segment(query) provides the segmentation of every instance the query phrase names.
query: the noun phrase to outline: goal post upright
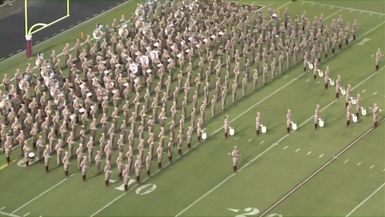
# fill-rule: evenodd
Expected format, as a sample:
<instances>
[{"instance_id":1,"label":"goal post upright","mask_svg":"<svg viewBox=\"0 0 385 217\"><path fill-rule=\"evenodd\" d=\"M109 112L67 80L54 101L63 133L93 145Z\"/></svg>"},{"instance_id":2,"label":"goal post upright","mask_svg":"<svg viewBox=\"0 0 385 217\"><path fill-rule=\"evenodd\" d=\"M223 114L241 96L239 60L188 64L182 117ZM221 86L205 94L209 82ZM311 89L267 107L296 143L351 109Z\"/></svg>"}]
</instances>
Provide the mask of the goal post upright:
<instances>
[{"instance_id":1,"label":"goal post upright","mask_svg":"<svg viewBox=\"0 0 385 217\"><path fill-rule=\"evenodd\" d=\"M33 34L34 34L48 27L69 17L70 15L70 0L67 0L66 5L66 15L59 18L47 24L48 23L37 23L29 27L28 18L28 0L24 0L24 7L25 25L25 29L26 49L26 57L28 58L32 58L33 48L32 38ZM34 29L37 28L39 29Z\"/></svg>"}]
</instances>

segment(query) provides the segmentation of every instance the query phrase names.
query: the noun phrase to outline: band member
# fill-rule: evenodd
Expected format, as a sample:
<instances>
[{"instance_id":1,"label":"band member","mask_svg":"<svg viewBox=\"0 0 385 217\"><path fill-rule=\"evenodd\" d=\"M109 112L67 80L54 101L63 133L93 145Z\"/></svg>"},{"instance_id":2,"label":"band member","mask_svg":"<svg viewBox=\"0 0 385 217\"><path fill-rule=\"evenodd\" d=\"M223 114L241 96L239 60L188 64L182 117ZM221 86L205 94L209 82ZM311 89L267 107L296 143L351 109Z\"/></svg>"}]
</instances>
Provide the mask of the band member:
<instances>
[{"instance_id":1,"label":"band member","mask_svg":"<svg viewBox=\"0 0 385 217\"><path fill-rule=\"evenodd\" d=\"M130 174L129 166L127 163L124 167L124 169L122 174L123 178L124 190L127 191L128 191L128 184L130 179L129 172Z\"/></svg>"},{"instance_id":2,"label":"band member","mask_svg":"<svg viewBox=\"0 0 385 217\"><path fill-rule=\"evenodd\" d=\"M238 146L234 146L233 150L232 150L231 154L233 165L233 172L236 173L238 168L237 169L238 165L238 161L240 156L240 153L237 147Z\"/></svg>"},{"instance_id":3,"label":"band member","mask_svg":"<svg viewBox=\"0 0 385 217\"><path fill-rule=\"evenodd\" d=\"M145 160L147 175L150 176L151 174L151 165L152 157L150 152L148 152Z\"/></svg>"},{"instance_id":4,"label":"band member","mask_svg":"<svg viewBox=\"0 0 385 217\"><path fill-rule=\"evenodd\" d=\"M69 153L70 152L66 151L62 160L64 171L65 176L67 177L69 176L69 172L70 160Z\"/></svg>"},{"instance_id":5,"label":"band member","mask_svg":"<svg viewBox=\"0 0 385 217\"><path fill-rule=\"evenodd\" d=\"M61 160L62 150L63 152L62 146L63 144L61 139L59 139L58 142L55 147L57 160L57 164L60 165L62 163Z\"/></svg>"},{"instance_id":6,"label":"band member","mask_svg":"<svg viewBox=\"0 0 385 217\"><path fill-rule=\"evenodd\" d=\"M262 122L261 118L261 114L262 113L258 112L256 114L256 134L259 135L260 133L260 125L262 124L261 120Z\"/></svg>"},{"instance_id":7,"label":"band member","mask_svg":"<svg viewBox=\"0 0 385 217\"><path fill-rule=\"evenodd\" d=\"M167 152L169 161L172 162L173 152L173 142L170 140L168 143L167 148Z\"/></svg>"},{"instance_id":8,"label":"band member","mask_svg":"<svg viewBox=\"0 0 385 217\"><path fill-rule=\"evenodd\" d=\"M336 96L337 100L339 98L341 83L341 76L339 75L337 75L337 78L335 82L335 88Z\"/></svg>"},{"instance_id":9,"label":"band member","mask_svg":"<svg viewBox=\"0 0 385 217\"><path fill-rule=\"evenodd\" d=\"M359 119L361 110L361 98L359 93L358 93L356 98L356 102L355 107L357 119Z\"/></svg>"},{"instance_id":10,"label":"band member","mask_svg":"<svg viewBox=\"0 0 385 217\"><path fill-rule=\"evenodd\" d=\"M352 104L350 100L349 100L347 105L346 108L346 121L347 119L346 125L349 126L350 126L352 119L352 114L351 110L352 108Z\"/></svg>"},{"instance_id":11,"label":"band member","mask_svg":"<svg viewBox=\"0 0 385 217\"><path fill-rule=\"evenodd\" d=\"M122 174L124 169L124 156L123 152L119 152L119 154L116 160L117 169L119 174L119 177L122 178L123 178Z\"/></svg>"},{"instance_id":12,"label":"band member","mask_svg":"<svg viewBox=\"0 0 385 217\"><path fill-rule=\"evenodd\" d=\"M288 109L287 116L287 133L290 133L292 126L292 114L291 109Z\"/></svg>"},{"instance_id":13,"label":"band member","mask_svg":"<svg viewBox=\"0 0 385 217\"><path fill-rule=\"evenodd\" d=\"M11 140L10 138L9 140L10 136L7 136L7 138L4 144L4 150L6 158L6 159L8 166L11 162L10 153L11 155L12 145Z\"/></svg>"},{"instance_id":14,"label":"band member","mask_svg":"<svg viewBox=\"0 0 385 217\"><path fill-rule=\"evenodd\" d=\"M99 173L101 168L101 163L102 155L100 151L101 150L97 150L96 152L95 159L95 164L97 173Z\"/></svg>"},{"instance_id":15,"label":"band member","mask_svg":"<svg viewBox=\"0 0 385 217\"><path fill-rule=\"evenodd\" d=\"M378 103L374 103L373 106L372 111L373 115L373 119L374 127L375 129L378 125L379 117L379 113L381 110L377 104Z\"/></svg>"},{"instance_id":16,"label":"band member","mask_svg":"<svg viewBox=\"0 0 385 217\"><path fill-rule=\"evenodd\" d=\"M80 164L83 158L83 145L84 144L80 143L78 148L76 149L77 159L78 164L78 168L81 169Z\"/></svg>"},{"instance_id":17,"label":"band member","mask_svg":"<svg viewBox=\"0 0 385 217\"><path fill-rule=\"evenodd\" d=\"M137 156L137 157L134 164L136 179L137 183L140 184L140 172L141 168L142 164L141 166L141 161L140 156Z\"/></svg>"},{"instance_id":18,"label":"band member","mask_svg":"<svg viewBox=\"0 0 385 217\"><path fill-rule=\"evenodd\" d=\"M51 158L50 153L50 149L49 145L46 145L45 149L43 153L44 161L45 169L48 174L49 171L49 159Z\"/></svg>"},{"instance_id":19,"label":"band member","mask_svg":"<svg viewBox=\"0 0 385 217\"><path fill-rule=\"evenodd\" d=\"M317 103L316 108L314 112L314 121L315 129L317 129L319 125L320 113L320 105L318 104Z\"/></svg>"},{"instance_id":20,"label":"band member","mask_svg":"<svg viewBox=\"0 0 385 217\"><path fill-rule=\"evenodd\" d=\"M111 162L107 160L106 163L106 164L104 168L105 177L104 179L106 188L107 187L109 187L109 183L110 177L112 173L111 168Z\"/></svg>"},{"instance_id":21,"label":"band member","mask_svg":"<svg viewBox=\"0 0 385 217\"><path fill-rule=\"evenodd\" d=\"M31 151L31 149L27 143L23 146L23 148L24 160L27 168L29 167L30 163L30 161L29 156L28 156Z\"/></svg>"},{"instance_id":22,"label":"band member","mask_svg":"<svg viewBox=\"0 0 385 217\"><path fill-rule=\"evenodd\" d=\"M224 124L224 134L225 138L227 138L229 134L229 130L230 126L229 124L228 115L225 115Z\"/></svg>"},{"instance_id":23,"label":"band member","mask_svg":"<svg viewBox=\"0 0 385 217\"><path fill-rule=\"evenodd\" d=\"M328 89L329 81L330 77L329 73L330 75L330 71L329 66L326 66L326 68L324 74L324 84L325 90Z\"/></svg>"},{"instance_id":24,"label":"band member","mask_svg":"<svg viewBox=\"0 0 385 217\"><path fill-rule=\"evenodd\" d=\"M346 104L345 103L346 107L348 106L348 102L350 101L352 94L352 89L351 84L348 84L346 90L346 98L345 96Z\"/></svg>"},{"instance_id":25,"label":"band member","mask_svg":"<svg viewBox=\"0 0 385 217\"><path fill-rule=\"evenodd\" d=\"M157 155L158 163L158 168L161 169L162 167L163 151L163 147L160 145L158 145L158 147L156 151Z\"/></svg>"},{"instance_id":26,"label":"band member","mask_svg":"<svg viewBox=\"0 0 385 217\"><path fill-rule=\"evenodd\" d=\"M89 165L88 159L86 155L84 155L82 160L80 164L82 175L82 180L85 181L86 181L86 177L88 169L88 163Z\"/></svg>"}]
</instances>

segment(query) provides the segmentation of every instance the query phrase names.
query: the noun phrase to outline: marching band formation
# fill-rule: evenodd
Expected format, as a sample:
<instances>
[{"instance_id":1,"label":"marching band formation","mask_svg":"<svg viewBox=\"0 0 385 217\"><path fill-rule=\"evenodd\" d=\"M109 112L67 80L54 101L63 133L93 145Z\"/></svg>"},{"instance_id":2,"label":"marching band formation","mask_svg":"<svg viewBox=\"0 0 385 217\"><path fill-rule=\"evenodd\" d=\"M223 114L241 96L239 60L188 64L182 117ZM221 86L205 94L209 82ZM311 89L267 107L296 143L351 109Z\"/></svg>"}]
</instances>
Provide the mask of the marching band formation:
<instances>
[{"instance_id":1,"label":"marching band formation","mask_svg":"<svg viewBox=\"0 0 385 217\"><path fill-rule=\"evenodd\" d=\"M75 160L85 182L93 164L97 173L104 173L105 186L109 186L112 169L115 165L127 191L129 181L133 175L140 184L142 169L150 176L152 162L156 160L159 170L164 166L164 154L172 163L175 149L181 156L196 143L206 139L205 125L208 117L206 110L210 105L212 118L217 115L217 102L223 111L230 104L227 99L231 93L231 104L239 100L238 89L244 97L252 84L254 91L271 81L302 60L305 71L312 70L314 78L323 77L325 89L330 85L336 87L336 97L345 94L348 126L362 115L366 115L366 111L360 104L360 96L353 98L351 85L344 89L339 74L334 81L328 67L322 72L319 67L322 60L342 49L355 39L358 28L355 20L351 25L340 17L332 20L329 25L325 24L323 15L309 19L304 11L300 16L290 17L287 8L280 17L271 6L265 13L256 6L246 6L231 2L216 0L209 3L204 1L183 0L179 1L154 1L138 7L134 15L127 20L123 14L119 21L115 19L111 25L98 24L94 32L83 41L78 39L72 48L67 43L62 51L63 58L59 58L54 49L47 60L42 53L38 55L35 66L28 64L25 69L17 69L13 82L6 74L3 80L4 90L0 95L0 140L8 163L11 162L11 152L19 146L27 168L34 158L42 159L48 174L52 156L56 156L56 163L63 166L65 176L69 176L71 165ZM261 112L256 113L256 135L267 133L267 126L263 125ZM316 105L314 116L315 129L325 126L320 114L320 106ZM287 132L295 131L298 127L292 118L292 112L289 108L287 112ZM226 116L224 122L224 134L226 138L234 134L236 130L230 127L230 118ZM240 154L236 145L231 154L235 173ZM374 125L378 124L380 108L375 103L372 109ZM376 54L377 71L383 54L378 50Z\"/></svg>"}]
</instances>

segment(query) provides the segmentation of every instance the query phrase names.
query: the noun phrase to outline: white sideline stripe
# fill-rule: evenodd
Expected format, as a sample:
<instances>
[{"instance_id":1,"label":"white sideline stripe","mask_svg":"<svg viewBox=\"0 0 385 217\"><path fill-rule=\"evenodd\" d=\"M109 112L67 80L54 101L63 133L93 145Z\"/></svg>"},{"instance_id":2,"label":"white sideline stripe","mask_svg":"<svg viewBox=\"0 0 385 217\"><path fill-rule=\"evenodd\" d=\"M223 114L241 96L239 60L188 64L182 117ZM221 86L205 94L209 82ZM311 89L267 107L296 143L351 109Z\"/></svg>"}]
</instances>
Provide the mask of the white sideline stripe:
<instances>
[{"instance_id":1,"label":"white sideline stripe","mask_svg":"<svg viewBox=\"0 0 385 217\"><path fill-rule=\"evenodd\" d=\"M0 211L4 209L6 207L4 206L0 208Z\"/></svg>"},{"instance_id":2,"label":"white sideline stripe","mask_svg":"<svg viewBox=\"0 0 385 217\"><path fill-rule=\"evenodd\" d=\"M11 217L22 217L15 214L5 212L1 211L0 210L0 214Z\"/></svg>"},{"instance_id":3,"label":"white sideline stripe","mask_svg":"<svg viewBox=\"0 0 385 217\"><path fill-rule=\"evenodd\" d=\"M371 132L374 128L371 128L368 130L340 151L331 158L319 168L298 184L291 190L262 213L258 217L262 217L268 213L284 200L301 187L309 181L309 180L315 176L334 161L340 156L343 154L350 148Z\"/></svg>"},{"instance_id":4,"label":"white sideline stripe","mask_svg":"<svg viewBox=\"0 0 385 217\"><path fill-rule=\"evenodd\" d=\"M29 212L23 215L23 217L25 217L29 215L31 213Z\"/></svg>"},{"instance_id":5,"label":"white sideline stripe","mask_svg":"<svg viewBox=\"0 0 385 217\"><path fill-rule=\"evenodd\" d=\"M68 31L73 30L77 28L81 25L85 24L104 15L109 12L114 10L121 6L125 5L131 2L133 0L127 0L107 10L103 11L98 15L87 20L83 22L82 21L78 21L77 25L74 26L69 28L62 32L46 40L44 40L40 43L44 43L58 37L63 34L67 32ZM4 59L4 61L12 58L16 56L11 55L13 56L7 57L9 58ZM39 43L38 43L33 46L38 46L41 44ZM3 61L2 59L1 61Z\"/></svg>"},{"instance_id":6,"label":"white sideline stripe","mask_svg":"<svg viewBox=\"0 0 385 217\"><path fill-rule=\"evenodd\" d=\"M362 13L376 14L381 15L385 15L385 13L384 13L373 11L361 9L350 8L348 7L340 6L324 3L315 2L311 1L313 2L307 1L306 0L302 2L315 5L320 5L331 6L329 7L344 9L354 11L358 11Z\"/></svg>"},{"instance_id":7,"label":"white sideline stripe","mask_svg":"<svg viewBox=\"0 0 385 217\"><path fill-rule=\"evenodd\" d=\"M346 216L347 217L351 216L352 214L353 213L368 200L375 194L383 188L385 184L385 182L380 186L368 196L361 202L349 212Z\"/></svg>"},{"instance_id":8,"label":"white sideline stripe","mask_svg":"<svg viewBox=\"0 0 385 217\"><path fill-rule=\"evenodd\" d=\"M228 176L225 180L221 182L216 186L205 194L193 202L188 206L176 215L175 217L178 217L197 203L210 193L223 184L235 174L231 174L233 175ZM252 163L267 152L271 150L272 148L276 146L283 140L289 136L289 134L287 134L277 141L277 142L270 146L265 150L251 160L243 166L241 167L239 171L246 167ZM384 66L379 70L377 71L372 74L351 89L353 90L358 87L363 83L365 82L380 72L385 66ZM336 99L321 109L321 112L336 102L338 101ZM298 126L303 126L303 125L313 119L313 115L300 125ZM324 155L325 154L321 154L319 158L323 157Z\"/></svg>"},{"instance_id":9,"label":"white sideline stripe","mask_svg":"<svg viewBox=\"0 0 385 217\"><path fill-rule=\"evenodd\" d=\"M68 180L68 178L64 178L64 179L52 186L32 199L13 211L12 210L12 214L13 214L29 204L41 197L61 184L66 181Z\"/></svg>"}]
</instances>

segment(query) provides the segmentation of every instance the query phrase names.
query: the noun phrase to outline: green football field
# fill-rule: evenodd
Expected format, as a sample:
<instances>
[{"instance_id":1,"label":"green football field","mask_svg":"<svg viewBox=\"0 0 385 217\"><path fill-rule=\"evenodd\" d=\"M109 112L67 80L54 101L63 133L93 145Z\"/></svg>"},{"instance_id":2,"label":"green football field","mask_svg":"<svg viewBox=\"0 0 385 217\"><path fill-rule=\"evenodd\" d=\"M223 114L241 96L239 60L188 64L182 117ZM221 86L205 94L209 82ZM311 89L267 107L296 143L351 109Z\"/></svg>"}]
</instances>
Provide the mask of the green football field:
<instances>
[{"instance_id":1,"label":"green football field","mask_svg":"<svg viewBox=\"0 0 385 217\"><path fill-rule=\"evenodd\" d=\"M0 215L16 217L37 216L255 216L385 216L385 115L383 110L380 114L380 126L374 129L370 108L375 102L385 111L385 69L383 62L379 71L375 71L373 55L377 49L385 50L385 1L381 0L263 1L249 1L243 3L265 6L270 4L281 11L287 6L291 16L300 15L305 10L308 17L324 15L327 23L341 15L350 24L356 18L359 28L356 41L322 63L321 68L330 67L333 79L340 73L344 87L351 83L354 94L361 93L362 104L368 111L368 115L349 127L346 127L344 97L336 101L334 87L324 90L322 79L314 81L311 72L303 72L302 64L298 64L273 81L255 91L249 85L248 94L207 121L208 140L195 144L193 149L161 170L157 170L154 162L152 176L147 178L143 173L144 181L140 186L133 184L128 192L122 191L121 183L115 171L112 178L115 182L108 188L104 188L104 174L97 175L95 167L91 166L87 182L82 182L80 172L72 162L72 176L64 178L62 167L56 167L55 157L51 162L53 170L46 175L42 162L37 162L27 169L18 165L20 150L15 150L12 155L13 163L7 167L3 154L0 155ZM133 13L140 0L132 0L36 46L35 51L45 51L48 55L53 48L60 52L67 41L73 44L82 32L90 33L98 22L109 23L120 15ZM19 67L25 67L27 61L23 53L0 62L0 80L5 72L11 74ZM237 174L232 173L232 162L228 154L234 145L238 145L241 155ZM321 115L325 120L325 128L314 130L313 115L316 103L321 105ZM255 135L255 115L257 111L262 112L263 122L268 128L267 133L259 136ZM293 112L293 118L300 128L291 134L286 134L286 112L289 107ZM235 135L225 140L223 134L223 120L225 115L229 115L232 127L236 130Z\"/></svg>"}]
</instances>

